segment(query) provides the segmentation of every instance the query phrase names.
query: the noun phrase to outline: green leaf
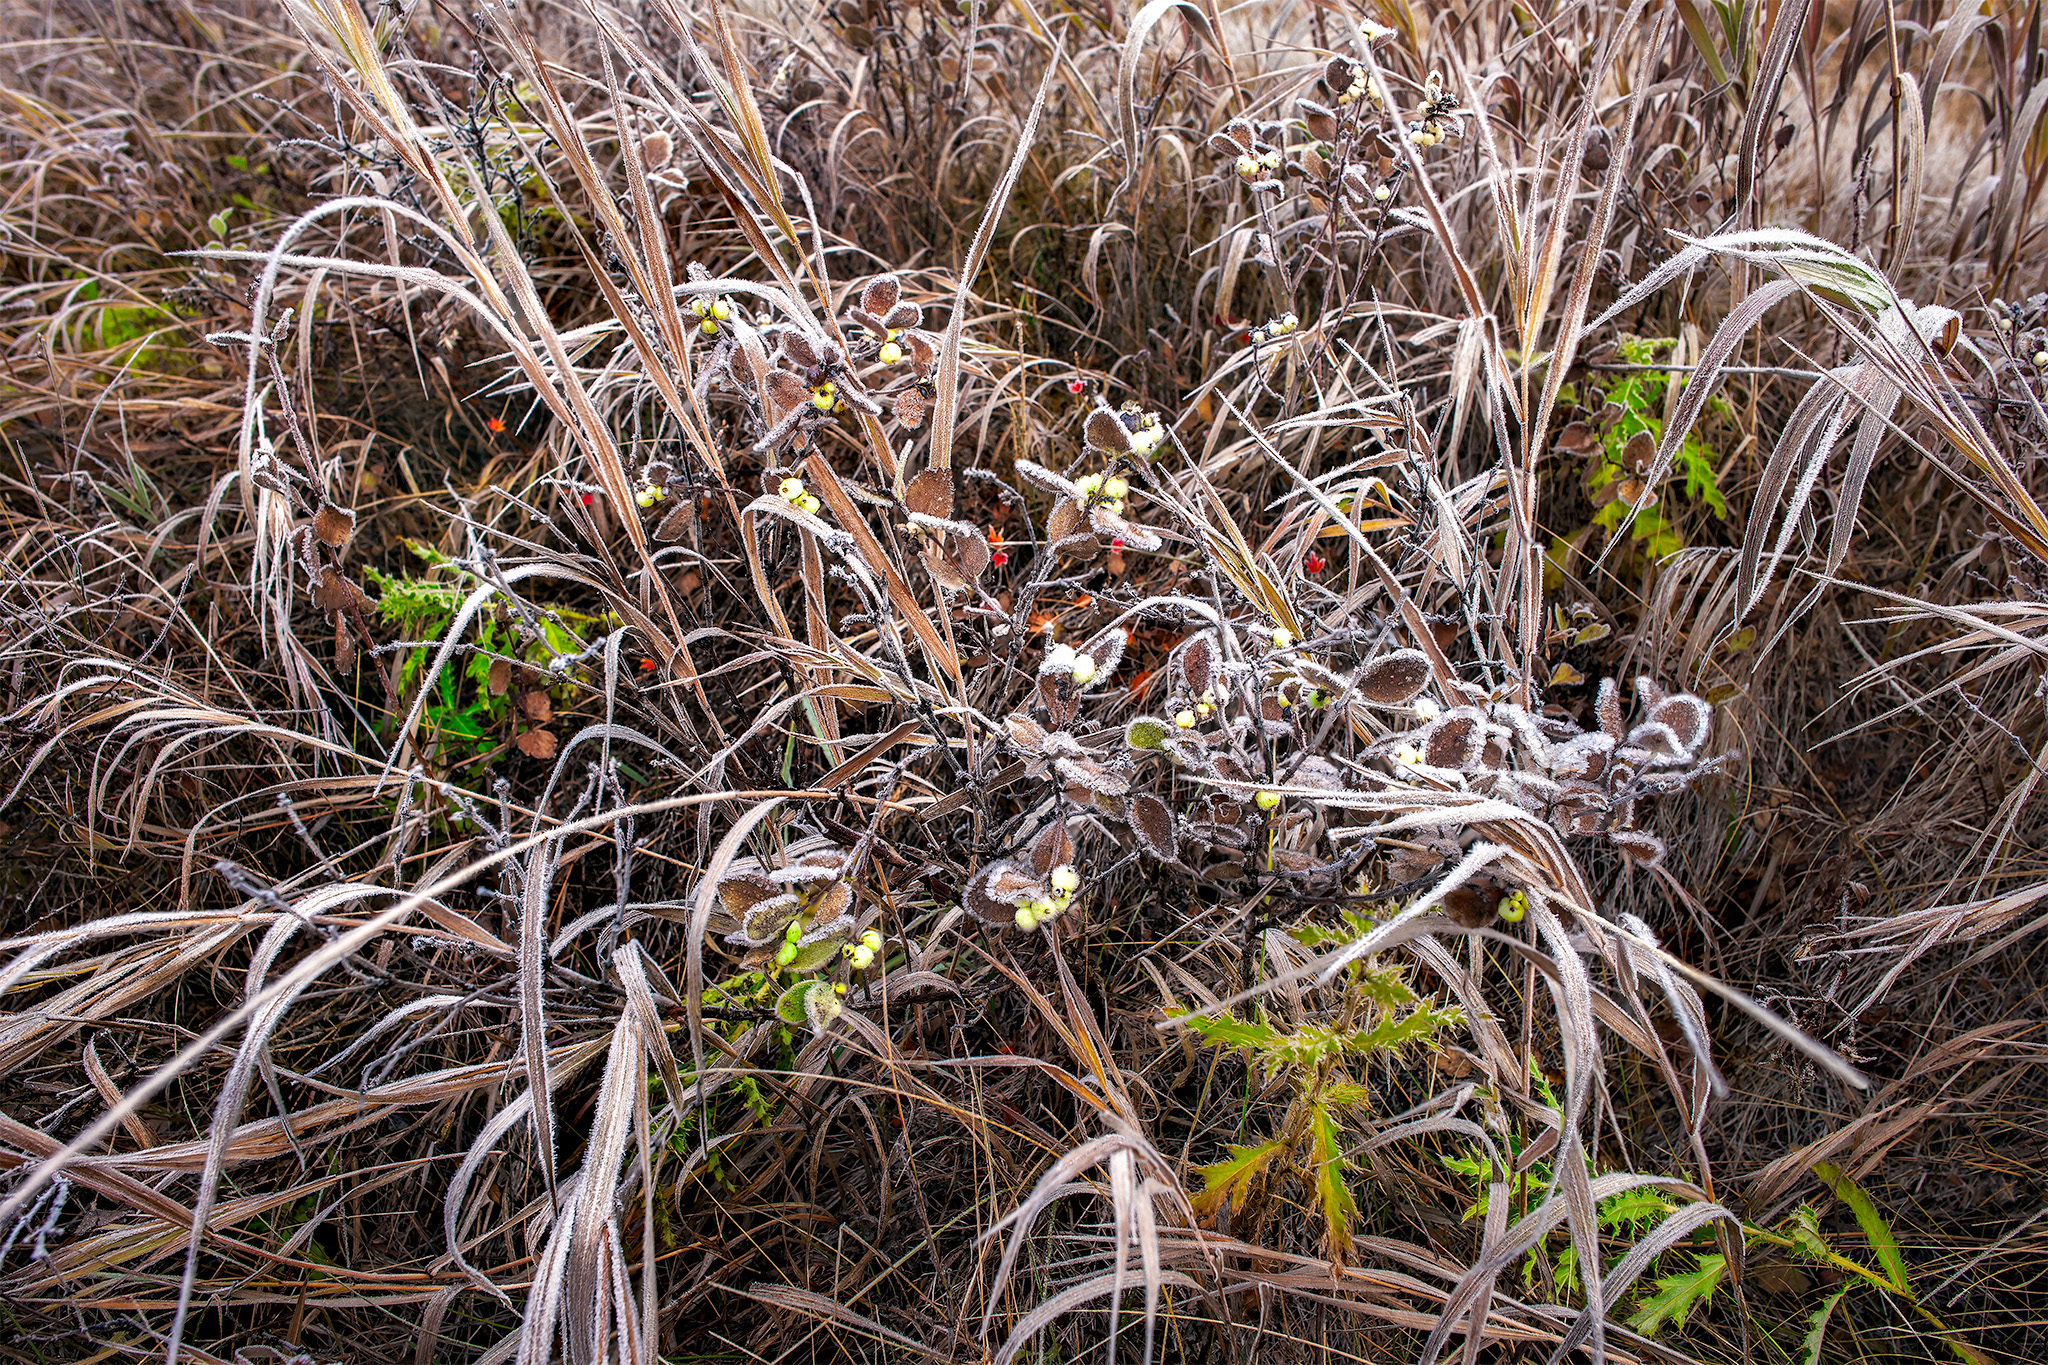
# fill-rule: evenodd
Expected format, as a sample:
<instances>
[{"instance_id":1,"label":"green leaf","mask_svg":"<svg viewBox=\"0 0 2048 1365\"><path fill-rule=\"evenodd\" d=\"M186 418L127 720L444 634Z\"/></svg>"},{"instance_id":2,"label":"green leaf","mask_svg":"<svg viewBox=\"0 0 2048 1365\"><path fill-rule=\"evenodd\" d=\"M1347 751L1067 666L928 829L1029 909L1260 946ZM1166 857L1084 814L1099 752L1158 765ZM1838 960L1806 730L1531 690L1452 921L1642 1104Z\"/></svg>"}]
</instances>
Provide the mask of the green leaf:
<instances>
[{"instance_id":1,"label":"green leaf","mask_svg":"<svg viewBox=\"0 0 2048 1365\"><path fill-rule=\"evenodd\" d=\"M802 1025L807 1023L806 1003L809 993L823 983L813 978L800 981L783 992L776 1002L776 1015L782 1022L792 1025Z\"/></svg>"},{"instance_id":2,"label":"green leaf","mask_svg":"<svg viewBox=\"0 0 2048 1365\"><path fill-rule=\"evenodd\" d=\"M1846 1293L1849 1286L1845 1283L1825 1299L1810 1317L1810 1328L1802 1343L1803 1365L1820 1365L1822 1345L1826 1327L1833 1310Z\"/></svg>"},{"instance_id":3,"label":"green leaf","mask_svg":"<svg viewBox=\"0 0 2048 1365\"><path fill-rule=\"evenodd\" d=\"M1681 1327L1694 1307L1709 1301L1724 1279L1726 1270L1725 1258L1717 1253L1700 1257L1696 1270L1659 1277L1653 1294L1644 1299L1629 1321L1630 1328L1645 1335L1653 1335L1667 1323Z\"/></svg>"},{"instance_id":4,"label":"green leaf","mask_svg":"<svg viewBox=\"0 0 2048 1365\"><path fill-rule=\"evenodd\" d=\"M1130 721L1125 732L1125 741L1130 748L1141 750L1159 750L1163 748L1166 740L1172 733L1172 729L1165 721L1152 717L1141 716Z\"/></svg>"},{"instance_id":5,"label":"green leaf","mask_svg":"<svg viewBox=\"0 0 2048 1365\"><path fill-rule=\"evenodd\" d=\"M1650 1225L1661 1221L1675 1210L1675 1206L1654 1187L1640 1187L1611 1197L1599 1203L1597 1213L1598 1221L1602 1227L1614 1232L1647 1229Z\"/></svg>"},{"instance_id":6,"label":"green leaf","mask_svg":"<svg viewBox=\"0 0 2048 1365\"><path fill-rule=\"evenodd\" d=\"M1252 1183L1287 1146L1284 1140L1277 1139L1262 1144L1227 1147L1230 1155L1224 1160L1198 1168L1204 1179L1204 1190L1191 1201L1198 1214L1208 1216L1227 1199L1232 1214L1240 1211L1249 1195Z\"/></svg>"},{"instance_id":7,"label":"green leaf","mask_svg":"<svg viewBox=\"0 0 2048 1365\"><path fill-rule=\"evenodd\" d=\"M1330 1109L1318 1104L1311 1114L1309 1130L1316 1189L1332 1248L1336 1250L1348 1250L1352 1243L1350 1227L1357 1208L1344 1177L1345 1163L1341 1155L1341 1127Z\"/></svg>"},{"instance_id":8,"label":"green leaf","mask_svg":"<svg viewBox=\"0 0 2048 1365\"><path fill-rule=\"evenodd\" d=\"M1825 1264L1831 1254L1824 1238L1819 1230L1816 1212L1809 1206L1802 1206L1793 1214L1790 1232L1795 1250L1816 1262Z\"/></svg>"},{"instance_id":9,"label":"green leaf","mask_svg":"<svg viewBox=\"0 0 2048 1365\"><path fill-rule=\"evenodd\" d=\"M1210 1046L1228 1049L1250 1048L1265 1052L1280 1048L1286 1041L1284 1035L1264 1024L1239 1020L1230 1016L1216 1018L1169 1010L1169 1015L1178 1019Z\"/></svg>"},{"instance_id":10,"label":"green leaf","mask_svg":"<svg viewBox=\"0 0 2048 1365\"><path fill-rule=\"evenodd\" d=\"M1902 1293L1908 1290L1907 1269L1897 1242L1887 1222L1870 1198L1848 1175L1830 1163L1816 1163L1813 1169L1816 1175L1850 1208L1891 1285Z\"/></svg>"}]
</instances>

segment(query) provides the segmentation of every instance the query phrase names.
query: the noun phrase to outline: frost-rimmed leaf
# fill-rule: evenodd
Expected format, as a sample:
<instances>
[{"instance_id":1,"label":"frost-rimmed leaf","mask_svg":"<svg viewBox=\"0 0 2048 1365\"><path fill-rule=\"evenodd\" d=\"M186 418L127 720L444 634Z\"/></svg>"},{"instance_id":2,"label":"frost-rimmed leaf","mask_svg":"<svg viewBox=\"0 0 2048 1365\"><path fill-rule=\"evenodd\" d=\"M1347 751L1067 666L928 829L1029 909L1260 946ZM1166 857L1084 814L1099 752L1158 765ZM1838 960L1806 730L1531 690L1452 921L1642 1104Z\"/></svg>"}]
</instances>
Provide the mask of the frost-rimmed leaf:
<instances>
[{"instance_id":1,"label":"frost-rimmed leaf","mask_svg":"<svg viewBox=\"0 0 2048 1365\"><path fill-rule=\"evenodd\" d=\"M1124 737L1126 745L1133 749L1148 751L1158 751L1163 749L1166 741L1174 732L1174 728L1167 722L1155 717L1141 716L1133 719L1126 725Z\"/></svg>"},{"instance_id":2,"label":"frost-rimmed leaf","mask_svg":"<svg viewBox=\"0 0 2048 1365\"><path fill-rule=\"evenodd\" d=\"M1090 448L1113 456L1128 455L1132 449L1128 431L1114 413L1097 409L1087 420L1084 427L1084 439Z\"/></svg>"},{"instance_id":3,"label":"frost-rimmed leaf","mask_svg":"<svg viewBox=\"0 0 2048 1365\"><path fill-rule=\"evenodd\" d=\"M1174 818L1170 810L1159 797L1146 793L1131 798L1129 810L1130 824L1143 849L1155 859L1179 866L1178 841Z\"/></svg>"},{"instance_id":4,"label":"frost-rimmed leaf","mask_svg":"<svg viewBox=\"0 0 2048 1365\"><path fill-rule=\"evenodd\" d=\"M1425 688L1433 674L1427 655L1418 650L1401 649L1379 656L1354 674L1352 686L1355 694L1377 706L1396 706L1406 704Z\"/></svg>"},{"instance_id":5,"label":"frost-rimmed leaf","mask_svg":"<svg viewBox=\"0 0 2048 1365\"><path fill-rule=\"evenodd\" d=\"M1072 862L1075 855L1074 843L1063 820L1055 820L1033 842L1031 854L1031 868L1034 875L1042 880L1058 866Z\"/></svg>"},{"instance_id":6,"label":"frost-rimmed leaf","mask_svg":"<svg viewBox=\"0 0 2048 1365\"><path fill-rule=\"evenodd\" d=\"M1190 694L1198 698L1211 690L1216 663L1216 646L1214 636L1207 631L1192 637L1184 644L1180 660L1180 668Z\"/></svg>"},{"instance_id":7,"label":"frost-rimmed leaf","mask_svg":"<svg viewBox=\"0 0 2048 1365\"><path fill-rule=\"evenodd\" d=\"M1609 839L1634 861L1647 868L1656 866L1665 855L1666 845L1661 838L1647 831L1636 829L1618 829L1609 831Z\"/></svg>"},{"instance_id":8,"label":"frost-rimmed leaf","mask_svg":"<svg viewBox=\"0 0 2048 1365\"><path fill-rule=\"evenodd\" d=\"M1695 754L1706 740L1712 717L1711 707L1702 699L1689 693L1675 693L1667 696L1653 706L1648 717L1650 721L1667 727L1687 756Z\"/></svg>"},{"instance_id":9,"label":"frost-rimmed leaf","mask_svg":"<svg viewBox=\"0 0 2048 1365\"><path fill-rule=\"evenodd\" d=\"M822 982L816 979L806 979L791 985L778 997L775 1008L776 1015L784 1024L799 1025L807 1022L805 999L814 988L822 986Z\"/></svg>"},{"instance_id":10,"label":"frost-rimmed leaf","mask_svg":"<svg viewBox=\"0 0 2048 1365\"><path fill-rule=\"evenodd\" d=\"M914 477L905 488L903 503L910 512L943 521L952 519L955 500L954 481L950 471L928 469Z\"/></svg>"},{"instance_id":11,"label":"frost-rimmed leaf","mask_svg":"<svg viewBox=\"0 0 2048 1365\"><path fill-rule=\"evenodd\" d=\"M984 922L1005 927L1013 925L1017 907L1026 901L1045 899L1047 892L1043 883L1017 864L1006 859L986 864L969 882L963 898L963 907Z\"/></svg>"}]
</instances>

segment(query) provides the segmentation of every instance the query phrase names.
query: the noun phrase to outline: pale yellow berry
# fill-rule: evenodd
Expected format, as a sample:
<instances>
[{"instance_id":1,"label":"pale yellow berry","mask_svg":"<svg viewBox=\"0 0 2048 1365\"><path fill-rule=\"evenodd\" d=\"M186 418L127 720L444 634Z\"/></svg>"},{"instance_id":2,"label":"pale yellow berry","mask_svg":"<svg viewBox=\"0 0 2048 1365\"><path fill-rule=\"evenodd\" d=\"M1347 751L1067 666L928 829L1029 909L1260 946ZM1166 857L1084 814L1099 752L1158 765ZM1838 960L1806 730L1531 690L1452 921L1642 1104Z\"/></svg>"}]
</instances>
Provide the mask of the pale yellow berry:
<instances>
[{"instance_id":1,"label":"pale yellow berry","mask_svg":"<svg viewBox=\"0 0 2048 1365\"><path fill-rule=\"evenodd\" d=\"M1240 156L1236 163L1236 169L1239 175L1246 178L1251 178L1257 175L1259 167L1258 161L1248 154Z\"/></svg>"},{"instance_id":2,"label":"pale yellow berry","mask_svg":"<svg viewBox=\"0 0 2048 1365\"><path fill-rule=\"evenodd\" d=\"M1285 627L1277 627L1272 634L1272 641L1275 648L1284 649L1289 647L1296 641L1293 633Z\"/></svg>"},{"instance_id":3,"label":"pale yellow berry","mask_svg":"<svg viewBox=\"0 0 2048 1365\"><path fill-rule=\"evenodd\" d=\"M1071 675L1076 685L1085 685L1095 678L1098 666L1092 656L1085 654L1078 654L1073 662Z\"/></svg>"},{"instance_id":4,"label":"pale yellow berry","mask_svg":"<svg viewBox=\"0 0 2048 1365\"><path fill-rule=\"evenodd\" d=\"M779 487L780 496L789 501L795 502L802 498L806 492L806 486L802 480L794 477L790 477L782 480Z\"/></svg>"},{"instance_id":5,"label":"pale yellow berry","mask_svg":"<svg viewBox=\"0 0 2048 1365\"><path fill-rule=\"evenodd\" d=\"M1102 490L1105 496L1114 500L1122 500L1127 496L1130 490L1130 485L1128 480L1122 477L1113 477L1107 479L1102 486Z\"/></svg>"},{"instance_id":6,"label":"pale yellow berry","mask_svg":"<svg viewBox=\"0 0 2048 1365\"><path fill-rule=\"evenodd\" d=\"M700 331L707 336L717 336L719 329L718 324L708 317L700 323Z\"/></svg>"},{"instance_id":7,"label":"pale yellow berry","mask_svg":"<svg viewBox=\"0 0 2048 1365\"><path fill-rule=\"evenodd\" d=\"M1078 871L1070 864L1062 864L1054 869L1049 880L1054 889L1069 894L1078 889L1080 882Z\"/></svg>"},{"instance_id":8,"label":"pale yellow berry","mask_svg":"<svg viewBox=\"0 0 2048 1365\"><path fill-rule=\"evenodd\" d=\"M1196 713L1190 709L1181 709L1174 718L1175 725L1179 728L1190 729L1196 724Z\"/></svg>"},{"instance_id":9,"label":"pale yellow berry","mask_svg":"<svg viewBox=\"0 0 2048 1365\"><path fill-rule=\"evenodd\" d=\"M1282 798L1278 792L1269 789L1258 791L1254 798L1255 805L1262 811L1270 812L1278 808Z\"/></svg>"},{"instance_id":10,"label":"pale yellow berry","mask_svg":"<svg viewBox=\"0 0 2048 1365\"><path fill-rule=\"evenodd\" d=\"M728 319L730 315L730 306L725 300L721 299L712 303L709 310L711 317L721 321Z\"/></svg>"},{"instance_id":11,"label":"pale yellow berry","mask_svg":"<svg viewBox=\"0 0 2048 1365\"><path fill-rule=\"evenodd\" d=\"M881 363L887 366L894 366L900 364L903 358L903 353L901 347L892 341L883 345L880 349L878 357Z\"/></svg>"},{"instance_id":12,"label":"pale yellow berry","mask_svg":"<svg viewBox=\"0 0 2048 1365\"><path fill-rule=\"evenodd\" d=\"M1384 203L1390 199L1392 194L1391 188L1383 184L1376 187L1373 191L1373 197L1376 202Z\"/></svg>"}]
</instances>

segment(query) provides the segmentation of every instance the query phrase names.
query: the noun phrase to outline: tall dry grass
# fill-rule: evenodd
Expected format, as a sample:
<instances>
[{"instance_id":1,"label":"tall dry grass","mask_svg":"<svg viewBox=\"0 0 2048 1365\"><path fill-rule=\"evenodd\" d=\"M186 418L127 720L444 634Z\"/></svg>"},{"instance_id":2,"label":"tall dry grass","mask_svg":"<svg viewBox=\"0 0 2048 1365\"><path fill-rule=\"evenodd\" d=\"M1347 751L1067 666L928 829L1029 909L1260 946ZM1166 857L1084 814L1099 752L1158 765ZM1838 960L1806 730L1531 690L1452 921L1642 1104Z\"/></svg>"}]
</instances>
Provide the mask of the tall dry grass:
<instances>
[{"instance_id":1,"label":"tall dry grass","mask_svg":"<svg viewBox=\"0 0 2048 1365\"><path fill-rule=\"evenodd\" d=\"M23 1359L472 1360L1195 1358L2030 1359L2039 1355L2041 707L2043 232L2048 100L2034 7L1622 5L959 7L421 6L123 2L4 10L5 688L6 953L0 956L0 1220L9 1352Z\"/></svg>"}]
</instances>

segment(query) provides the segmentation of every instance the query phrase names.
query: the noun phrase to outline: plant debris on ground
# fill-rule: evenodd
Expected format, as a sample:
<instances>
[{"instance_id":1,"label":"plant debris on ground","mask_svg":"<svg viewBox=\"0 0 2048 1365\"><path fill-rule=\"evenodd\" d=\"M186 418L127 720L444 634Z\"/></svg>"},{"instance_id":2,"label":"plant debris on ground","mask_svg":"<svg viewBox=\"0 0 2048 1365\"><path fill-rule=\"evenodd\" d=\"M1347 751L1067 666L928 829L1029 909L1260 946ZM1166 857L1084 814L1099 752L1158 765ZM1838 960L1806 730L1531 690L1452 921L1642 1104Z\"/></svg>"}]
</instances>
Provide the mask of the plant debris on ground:
<instances>
[{"instance_id":1,"label":"plant debris on ground","mask_svg":"<svg viewBox=\"0 0 2048 1365\"><path fill-rule=\"evenodd\" d=\"M7 1361L496 1362L1240 1360L2031 1361L2048 1354L2042 935L2048 925L2047 78L2038 4L1647 0L1548 5L893 2L0 0L0 1301Z\"/></svg>"}]
</instances>

